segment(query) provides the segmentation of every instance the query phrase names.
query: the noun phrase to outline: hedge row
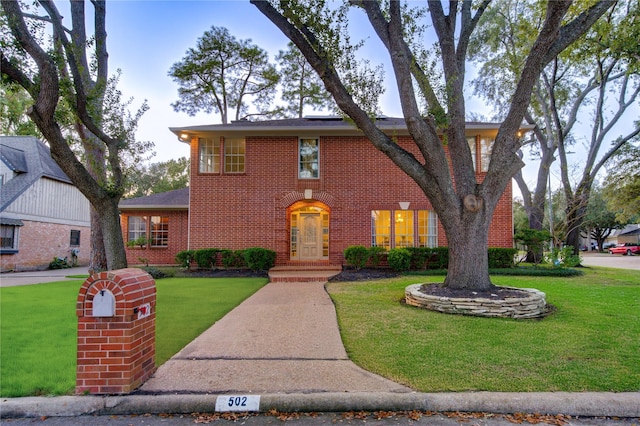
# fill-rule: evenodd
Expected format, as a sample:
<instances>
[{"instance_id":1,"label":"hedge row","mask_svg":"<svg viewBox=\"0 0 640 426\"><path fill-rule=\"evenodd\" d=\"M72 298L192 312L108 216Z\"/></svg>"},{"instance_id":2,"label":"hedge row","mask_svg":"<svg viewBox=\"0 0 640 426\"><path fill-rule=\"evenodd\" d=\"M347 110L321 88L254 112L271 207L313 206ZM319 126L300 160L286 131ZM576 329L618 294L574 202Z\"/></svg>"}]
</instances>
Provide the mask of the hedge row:
<instances>
[{"instance_id":1,"label":"hedge row","mask_svg":"<svg viewBox=\"0 0 640 426\"><path fill-rule=\"evenodd\" d=\"M449 252L447 247L438 247L432 248L420 247L390 249L386 254L388 266L396 271L427 270L435 269L440 270L448 268ZM380 247L350 246L345 249L343 254L347 264L356 268L357 270L366 266L377 267L384 258L385 251ZM514 259L517 253L517 249L511 248L489 248L488 252L489 262L489 268L510 268L515 266Z\"/></svg>"},{"instance_id":2,"label":"hedge row","mask_svg":"<svg viewBox=\"0 0 640 426\"><path fill-rule=\"evenodd\" d=\"M201 268L206 269L213 269L219 266L227 268L248 268L257 271L266 271L275 265L276 254L275 251L258 247L254 247L240 250L234 250L210 248L195 250L185 250L177 253L175 261L183 267L190 268L194 262Z\"/></svg>"}]
</instances>

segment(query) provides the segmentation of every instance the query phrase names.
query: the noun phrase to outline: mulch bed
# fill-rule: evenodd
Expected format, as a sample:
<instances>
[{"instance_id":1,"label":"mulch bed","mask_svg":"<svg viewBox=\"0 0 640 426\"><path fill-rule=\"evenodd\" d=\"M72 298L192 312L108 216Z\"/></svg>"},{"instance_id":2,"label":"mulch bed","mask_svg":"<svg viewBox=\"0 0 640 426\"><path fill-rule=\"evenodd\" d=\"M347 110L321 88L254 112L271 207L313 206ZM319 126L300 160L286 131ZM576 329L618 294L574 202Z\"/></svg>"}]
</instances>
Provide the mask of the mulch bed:
<instances>
[{"instance_id":1,"label":"mulch bed","mask_svg":"<svg viewBox=\"0 0 640 426\"><path fill-rule=\"evenodd\" d=\"M453 289L446 287L442 287L438 284L423 284L419 291L427 295L452 298L463 298L474 299L483 298L495 300L503 300L511 298L523 298L528 297L530 293L520 290L495 286L487 291L481 291L470 289Z\"/></svg>"},{"instance_id":2,"label":"mulch bed","mask_svg":"<svg viewBox=\"0 0 640 426\"><path fill-rule=\"evenodd\" d=\"M399 276L400 274L390 269L378 268L363 268L359 270L356 270L352 268L343 267L342 272L330 279L329 282L338 282L359 281L381 279L391 278Z\"/></svg>"}]
</instances>

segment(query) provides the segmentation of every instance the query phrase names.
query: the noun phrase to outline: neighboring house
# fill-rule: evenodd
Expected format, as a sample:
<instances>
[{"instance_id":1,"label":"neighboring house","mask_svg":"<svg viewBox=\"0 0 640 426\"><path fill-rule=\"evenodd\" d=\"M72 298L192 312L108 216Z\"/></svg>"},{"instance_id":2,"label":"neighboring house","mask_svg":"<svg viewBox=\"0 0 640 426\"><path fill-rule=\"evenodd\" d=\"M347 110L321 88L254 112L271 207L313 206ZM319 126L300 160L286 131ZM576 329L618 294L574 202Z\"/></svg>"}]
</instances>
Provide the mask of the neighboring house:
<instances>
[{"instance_id":1,"label":"neighboring house","mask_svg":"<svg viewBox=\"0 0 640 426\"><path fill-rule=\"evenodd\" d=\"M72 259L72 255L76 253L78 265L89 261L90 247L90 204L51 157L48 147L36 138L27 136L1 136L0 141L0 178L1 272L46 269L51 261L57 257Z\"/></svg>"},{"instance_id":2,"label":"neighboring house","mask_svg":"<svg viewBox=\"0 0 640 426\"><path fill-rule=\"evenodd\" d=\"M148 196L121 200L119 206L124 239L127 244L127 264L174 264L176 255L179 251L186 250L188 246L188 229L189 187ZM146 240L146 244L134 244L135 242L144 243L141 239Z\"/></svg>"},{"instance_id":3,"label":"neighboring house","mask_svg":"<svg viewBox=\"0 0 640 426\"><path fill-rule=\"evenodd\" d=\"M131 211L132 206L123 204L123 232L127 241L152 230L166 218L167 247L179 242L183 249L217 248L234 250L251 247L263 247L276 251L276 264L307 262L314 264L343 264L343 250L350 245L381 246L387 249L414 246L447 246L446 237L431 204L416 183L371 144L355 126L337 117L306 117L308 118L265 121L240 121L227 124L171 128L180 140L191 145L190 193L187 225L180 219L172 219L159 204L155 213L148 210ZM482 180L487 168L498 124L468 123L466 129L478 180ZM512 190L510 183L496 207L489 237L489 247L513 247ZM377 124L408 150L418 154L402 118L379 118ZM144 256L154 263L174 263L173 250L158 249L152 244Z\"/></svg>"},{"instance_id":4,"label":"neighboring house","mask_svg":"<svg viewBox=\"0 0 640 426\"><path fill-rule=\"evenodd\" d=\"M640 224L630 224L621 229L617 230L613 230L610 236L605 240L604 247L607 247L613 245L628 243L640 243Z\"/></svg>"}]
</instances>

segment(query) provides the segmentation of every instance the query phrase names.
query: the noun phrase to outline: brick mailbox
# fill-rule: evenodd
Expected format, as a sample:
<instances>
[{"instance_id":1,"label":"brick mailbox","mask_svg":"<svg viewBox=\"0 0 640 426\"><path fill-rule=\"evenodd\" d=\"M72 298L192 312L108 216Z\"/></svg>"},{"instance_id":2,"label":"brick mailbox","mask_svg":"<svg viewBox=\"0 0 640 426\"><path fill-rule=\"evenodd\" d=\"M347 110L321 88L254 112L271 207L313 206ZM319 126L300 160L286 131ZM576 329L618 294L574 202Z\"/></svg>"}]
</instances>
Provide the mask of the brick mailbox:
<instances>
[{"instance_id":1,"label":"brick mailbox","mask_svg":"<svg viewBox=\"0 0 640 426\"><path fill-rule=\"evenodd\" d=\"M76 311L78 318L78 335L76 393L107 394L122 394L132 392L151 376L155 370L155 324L156 290L155 283L151 276L141 269L129 268L94 274L85 281L80 289L77 300Z\"/></svg>"}]
</instances>

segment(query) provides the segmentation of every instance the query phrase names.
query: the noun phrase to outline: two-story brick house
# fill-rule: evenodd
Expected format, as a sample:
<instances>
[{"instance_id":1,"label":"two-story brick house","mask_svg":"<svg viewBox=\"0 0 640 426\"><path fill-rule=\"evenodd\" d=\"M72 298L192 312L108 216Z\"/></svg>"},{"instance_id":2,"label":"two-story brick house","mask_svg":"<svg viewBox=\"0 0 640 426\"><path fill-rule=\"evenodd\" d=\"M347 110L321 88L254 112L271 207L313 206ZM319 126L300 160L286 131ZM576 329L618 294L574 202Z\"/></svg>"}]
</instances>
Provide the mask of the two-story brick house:
<instances>
[{"instance_id":1,"label":"two-story brick house","mask_svg":"<svg viewBox=\"0 0 640 426\"><path fill-rule=\"evenodd\" d=\"M429 201L417 185L382 153L378 151L354 125L335 117L310 117L306 118L266 121L241 121L225 124L170 128L182 142L190 144L191 171L188 216L187 249L212 248L237 249L259 246L277 251L277 264L301 261L342 265L344 249L350 245L381 246L388 248L415 246L447 246L446 238ZM479 181L487 169L491 148L499 125L490 123L468 123L466 130ZM490 232L489 247L512 247L512 192L509 184L496 209ZM379 118L378 125L407 149L418 154L402 118ZM181 232L168 222L168 241ZM125 236L132 231L126 216L123 221ZM173 263L173 259L165 259L167 263Z\"/></svg>"}]
</instances>

